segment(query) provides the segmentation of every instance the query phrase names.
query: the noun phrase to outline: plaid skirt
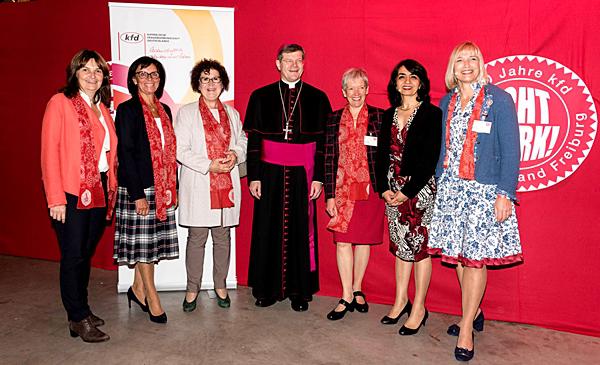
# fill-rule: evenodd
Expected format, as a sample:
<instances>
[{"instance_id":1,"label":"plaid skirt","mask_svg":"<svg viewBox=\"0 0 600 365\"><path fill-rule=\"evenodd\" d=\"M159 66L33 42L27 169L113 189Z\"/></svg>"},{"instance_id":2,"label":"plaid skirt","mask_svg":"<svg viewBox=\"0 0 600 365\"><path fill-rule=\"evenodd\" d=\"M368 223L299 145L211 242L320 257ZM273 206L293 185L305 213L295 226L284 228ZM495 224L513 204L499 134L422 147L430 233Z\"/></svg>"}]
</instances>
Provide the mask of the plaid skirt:
<instances>
[{"instance_id":1,"label":"plaid skirt","mask_svg":"<svg viewBox=\"0 0 600 365\"><path fill-rule=\"evenodd\" d=\"M134 265L138 262L147 263L157 262L162 259L173 259L178 258L179 252L176 221L175 216L175 207L167 208L167 219L162 222L156 219L155 190L151 187L144 190L149 206L149 214L145 216L138 215L135 210L135 202L130 202L127 188L119 186L115 212L116 216L115 229L114 252L113 257L118 264Z\"/></svg>"}]
</instances>

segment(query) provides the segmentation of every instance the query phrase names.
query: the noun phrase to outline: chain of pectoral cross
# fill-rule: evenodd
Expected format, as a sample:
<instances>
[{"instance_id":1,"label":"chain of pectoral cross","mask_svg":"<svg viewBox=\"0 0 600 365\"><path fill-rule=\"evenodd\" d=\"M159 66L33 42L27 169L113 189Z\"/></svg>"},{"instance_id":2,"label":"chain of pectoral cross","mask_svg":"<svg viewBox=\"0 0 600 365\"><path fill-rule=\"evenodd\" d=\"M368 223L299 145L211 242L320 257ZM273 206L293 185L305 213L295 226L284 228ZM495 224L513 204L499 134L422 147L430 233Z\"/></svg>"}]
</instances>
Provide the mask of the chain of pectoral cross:
<instances>
[{"instance_id":1,"label":"chain of pectoral cross","mask_svg":"<svg viewBox=\"0 0 600 365\"><path fill-rule=\"evenodd\" d=\"M303 83L300 84L300 87L294 103L289 113L290 114L286 113L286 110L280 83L278 83L280 97L286 123L285 127L283 130L285 133L284 138L286 141L288 137L288 133L292 132L292 129L290 129L289 123L292 117L298 102L303 85Z\"/></svg>"}]
</instances>

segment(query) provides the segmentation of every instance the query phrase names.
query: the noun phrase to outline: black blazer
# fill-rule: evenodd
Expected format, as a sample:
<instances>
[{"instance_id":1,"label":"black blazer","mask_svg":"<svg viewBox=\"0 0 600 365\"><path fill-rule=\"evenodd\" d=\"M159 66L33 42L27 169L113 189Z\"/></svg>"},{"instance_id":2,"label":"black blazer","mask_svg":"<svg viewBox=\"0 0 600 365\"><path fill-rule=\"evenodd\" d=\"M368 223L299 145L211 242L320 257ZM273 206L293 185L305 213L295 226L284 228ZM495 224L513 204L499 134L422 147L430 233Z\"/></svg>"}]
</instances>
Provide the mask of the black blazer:
<instances>
[{"instance_id":1,"label":"black blazer","mask_svg":"<svg viewBox=\"0 0 600 365\"><path fill-rule=\"evenodd\" d=\"M436 164L440 154L442 125L442 113L439 108L429 103L423 103L414 118L408 133L402 157L400 172L401 176L410 176L410 180L400 191L409 198L415 197L435 172ZM379 192L382 193L390 189L387 178L390 162L391 130L395 106L384 111L380 136L376 167L377 179L380 185Z\"/></svg>"},{"instance_id":2,"label":"black blazer","mask_svg":"<svg viewBox=\"0 0 600 365\"><path fill-rule=\"evenodd\" d=\"M339 128L342 115L345 107L330 114L326 124L325 141L325 177L324 186L326 199L335 197L336 180L337 174L339 155ZM367 135L376 137L380 140L380 129L383 118L383 109L367 105L368 113L368 120ZM379 192L378 185L383 182L378 180L375 169L376 161L376 156L378 147L371 146L367 146L367 154L371 183L375 192Z\"/></svg>"},{"instance_id":3,"label":"black blazer","mask_svg":"<svg viewBox=\"0 0 600 365\"><path fill-rule=\"evenodd\" d=\"M115 121L116 131L118 139L118 181L119 185L127 188L130 202L146 197L143 190L154 185L154 180L153 169L150 150L150 146L144 118L142 106L138 97L135 96L130 99L120 104L117 109ZM172 120L172 116L170 108L165 104L161 103L170 119L169 124ZM160 121L164 124L166 121Z\"/></svg>"}]
</instances>

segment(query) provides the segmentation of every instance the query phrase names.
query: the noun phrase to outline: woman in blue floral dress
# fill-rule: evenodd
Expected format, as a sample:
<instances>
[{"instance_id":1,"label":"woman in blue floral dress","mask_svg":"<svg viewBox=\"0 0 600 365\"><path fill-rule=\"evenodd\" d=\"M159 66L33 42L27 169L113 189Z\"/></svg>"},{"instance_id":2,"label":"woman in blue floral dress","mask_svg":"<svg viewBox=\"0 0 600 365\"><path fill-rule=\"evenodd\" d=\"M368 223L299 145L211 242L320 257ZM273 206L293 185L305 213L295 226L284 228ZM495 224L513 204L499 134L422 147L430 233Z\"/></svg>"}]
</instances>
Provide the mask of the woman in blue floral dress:
<instances>
[{"instance_id":1,"label":"woman in blue floral dress","mask_svg":"<svg viewBox=\"0 0 600 365\"><path fill-rule=\"evenodd\" d=\"M518 123L514 103L510 95L498 87L487 83L483 57L479 48L470 41L456 46L451 55L446 74L446 85L450 91L439 103L443 113L442 126L442 147L436 170L438 189L430 230L429 252L433 254L440 254L444 262L455 264L462 292L462 318L460 322L449 327L448 334L458 336L455 356L458 361L469 361L474 355L473 329L481 331L483 327L483 314L479 308L485 290L487 278L486 266L503 266L523 261L517 222L513 205L518 177L520 156Z\"/></svg>"}]
</instances>

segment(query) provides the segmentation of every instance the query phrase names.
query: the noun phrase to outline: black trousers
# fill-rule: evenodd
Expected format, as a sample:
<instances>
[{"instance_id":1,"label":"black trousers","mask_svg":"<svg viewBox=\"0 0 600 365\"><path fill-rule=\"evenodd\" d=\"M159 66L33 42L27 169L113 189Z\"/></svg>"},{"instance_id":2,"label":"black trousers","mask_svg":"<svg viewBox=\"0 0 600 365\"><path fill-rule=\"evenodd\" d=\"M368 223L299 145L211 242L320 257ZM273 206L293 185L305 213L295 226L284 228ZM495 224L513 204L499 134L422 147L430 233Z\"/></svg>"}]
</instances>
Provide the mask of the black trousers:
<instances>
[{"instance_id":1,"label":"black trousers","mask_svg":"<svg viewBox=\"0 0 600 365\"><path fill-rule=\"evenodd\" d=\"M53 220L53 224L56 232L61 253L60 268L60 282L61 298L69 319L73 321L81 321L92 313L88 304L88 294L87 290L91 268L91 259L106 226L106 208L77 209L78 197L67 193L66 218L64 223ZM102 182L106 198L106 174L101 174Z\"/></svg>"}]
</instances>

